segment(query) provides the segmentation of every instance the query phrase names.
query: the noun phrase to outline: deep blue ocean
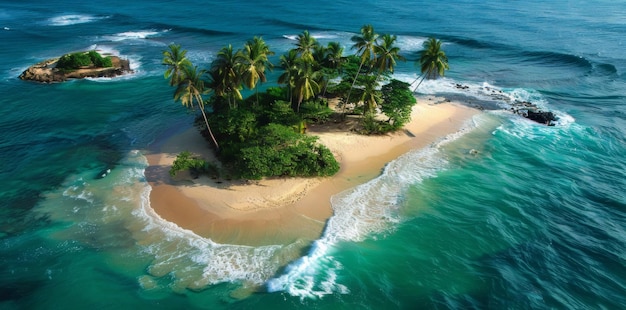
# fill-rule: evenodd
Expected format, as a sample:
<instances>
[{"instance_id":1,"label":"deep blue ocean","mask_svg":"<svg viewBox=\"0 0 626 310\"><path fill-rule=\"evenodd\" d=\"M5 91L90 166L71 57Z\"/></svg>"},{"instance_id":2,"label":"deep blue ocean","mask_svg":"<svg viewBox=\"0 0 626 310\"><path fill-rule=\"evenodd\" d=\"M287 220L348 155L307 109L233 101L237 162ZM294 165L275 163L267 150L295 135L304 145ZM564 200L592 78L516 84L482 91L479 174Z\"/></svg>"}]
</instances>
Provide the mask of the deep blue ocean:
<instances>
[{"instance_id":1,"label":"deep blue ocean","mask_svg":"<svg viewBox=\"0 0 626 310\"><path fill-rule=\"evenodd\" d=\"M0 15L0 309L303 309L623 309L626 302L626 5L624 1L396 1L204 1L1 1ZM365 24L372 24L377 32L395 34L407 62L396 68L395 78L412 82L419 72L414 63L425 39L432 35L443 41L451 68L444 79L424 82L415 95L432 95L501 108L480 113L463 131L424 149L413 150L389 164L378 178L332 198L334 213L319 239L256 247L215 243L157 218L149 205L150 186L145 182L145 152L162 135L187 128L194 117L172 100L172 90L163 78L162 53L170 43L181 44L195 64L206 67L220 48L230 43L237 48L254 36L261 36L279 56L293 46L295 36L307 29L321 42L339 41L350 54L350 38ZM22 81L16 77L30 65L65 53L94 48L129 59L136 73L113 79L93 79L46 85ZM557 125L549 128L505 111L512 100L528 100L560 116Z\"/></svg>"}]
</instances>

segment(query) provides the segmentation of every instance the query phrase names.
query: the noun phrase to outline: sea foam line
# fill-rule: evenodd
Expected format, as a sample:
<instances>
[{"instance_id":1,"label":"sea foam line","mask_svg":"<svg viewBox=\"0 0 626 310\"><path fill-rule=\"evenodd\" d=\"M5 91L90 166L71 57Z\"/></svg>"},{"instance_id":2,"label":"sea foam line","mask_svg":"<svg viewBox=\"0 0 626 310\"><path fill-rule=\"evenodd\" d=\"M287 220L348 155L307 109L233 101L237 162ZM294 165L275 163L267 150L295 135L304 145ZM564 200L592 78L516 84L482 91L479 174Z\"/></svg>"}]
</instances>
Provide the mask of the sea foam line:
<instances>
[{"instance_id":1,"label":"sea foam line","mask_svg":"<svg viewBox=\"0 0 626 310\"><path fill-rule=\"evenodd\" d=\"M350 291L345 285L338 283L338 271L344 267L332 256L339 243L346 242L360 242L374 235L391 230L403 219L399 208L405 190L412 184L419 183L428 178L434 177L440 171L446 168L448 162L441 153L441 147L461 137L475 127L476 123L472 119L459 132L452 134L426 148L409 152L388 164L378 178L332 197L331 202L334 211L321 238L314 242L308 254L288 265L283 274L266 282L267 290L271 292L286 291L291 295L303 298L320 298L326 295L336 293L346 294Z\"/></svg>"},{"instance_id":2,"label":"sea foam line","mask_svg":"<svg viewBox=\"0 0 626 310\"><path fill-rule=\"evenodd\" d=\"M415 89L419 82L416 82L417 76L414 74L404 74L400 73L393 76L399 80L409 83L414 83L410 86L421 95L430 95L451 98L462 101L471 106L487 107L489 109L499 109L510 112L516 102L530 102L543 111L550 111L554 113L558 119L555 123L556 126L568 126L575 122L575 118L564 111L552 108L548 100L544 97L542 93L534 89L522 88L502 88L491 84L487 82L459 82L449 77L445 77L434 80L425 80L420 84L418 89ZM509 113L516 118L527 120L521 116L514 113Z\"/></svg>"},{"instance_id":3,"label":"sea foam line","mask_svg":"<svg viewBox=\"0 0 626 310\"><path fill-rule=\"evenodd\" d=\"M96 16L84 14L67 14L53 17L48 19L49 25L54 26L67 26L72 25L92 22L110 17L108 16Z\"/></svg>"},{"instance_id":4,"label":"sea foam line","mask_svg":"<svg viewBox=\"0 0 626 310\"><path fill-rule=\"evenodd\" d=\"M175 277L174 282L183 283L194 288L202 288L209 285L227 282L242 282L254 285L261 285L274 274L282 263L279 252L290 246L272 245L256 247L240 245L220 244L192 232L164 219L150 207L150 194L153 188L146 183L145 189L141 196L140 206L131 213L142 221L140 239L149 239L146 251L156 257L149 269L159 274L170 274ZM161 235L164 237L155 239L155 235ZM145 168L140 173L145 174Z\"/></svg>"}]
</instances>

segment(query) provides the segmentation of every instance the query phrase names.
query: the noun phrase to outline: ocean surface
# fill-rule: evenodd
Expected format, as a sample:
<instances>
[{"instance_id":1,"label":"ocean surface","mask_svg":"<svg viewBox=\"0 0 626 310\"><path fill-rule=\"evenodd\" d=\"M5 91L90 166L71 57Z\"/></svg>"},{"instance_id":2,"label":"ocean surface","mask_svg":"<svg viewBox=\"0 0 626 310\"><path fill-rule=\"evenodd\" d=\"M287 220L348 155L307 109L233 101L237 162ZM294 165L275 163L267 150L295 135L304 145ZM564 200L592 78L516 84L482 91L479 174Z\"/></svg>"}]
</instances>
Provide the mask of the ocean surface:
<instances>
[{"instance_id":1,"label":"ocean surface","mask_svg":"<svg viewBox=\"0 0 626 310\"><path fill-rule=\"evenodd\" d=\"M494 309L623 309L626 301L626 3L622 1L396 1L213 1L1 1L0 8L0 217L0 309ZM294 45L293 37L307 29L321 42L340 41L350 54L350 38L365 24L372 24L377 32L396 34L406 62L397 67L395 78L413 82L419 70L413 65L423 41L431 35L443 40L451 68L444 79L424 82L417 90L419 96L432 95L493 107L472 119L464 130L424 149L415 150L390 163L378 178L331 198L334 211L319 239L255 247L217 243L159 219L149 206L150 186L145 182L145 152L160 136L186 128L193 116L172 100L172 90L164 79L161 53L171 43L181 44L195 64L207 66L220 48L228 44L238 47L254 36L262 36L278 56ZM95 48L129 59L136 73L113 79L92 79L47 85L21 81L16 77L31 64L69 52ZM556 127L541 126L506 111L513 100L528 100L560 116Z\"/></svg>"}]
</instances>

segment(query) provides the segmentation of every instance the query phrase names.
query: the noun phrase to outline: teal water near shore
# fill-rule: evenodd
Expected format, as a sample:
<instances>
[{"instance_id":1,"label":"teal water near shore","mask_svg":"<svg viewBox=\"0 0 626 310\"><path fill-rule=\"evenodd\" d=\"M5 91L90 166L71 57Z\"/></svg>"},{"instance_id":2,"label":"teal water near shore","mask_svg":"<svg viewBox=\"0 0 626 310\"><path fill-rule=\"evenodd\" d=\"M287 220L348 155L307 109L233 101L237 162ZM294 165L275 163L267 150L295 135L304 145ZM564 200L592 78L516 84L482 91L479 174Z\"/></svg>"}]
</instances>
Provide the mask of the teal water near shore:
<instances>
[{"instance_id":1,"label":"teal water near shore","mask_svg":"<svg viewBox=\"0 0 626 310\"><path fill-rule=\"evenodd\" d=\"M367 1L359 3L318 1L313 5L281 1L259 4L248 0L211 4L193 0L183 5L160 1L120 2L104 0L97 4L66 1L4 3L0 8L0 37L4 43L0 72L0 177L0 309L185 308L449 309L482 308L505 309L620 309L626 302L626 113L626 55L623 36L626 31L626 4L612 1L534 1L519 3L461 1L435 2ZM410 82L416 78L415 59L423 41L431 34L443 40L452 67L446 78L421 84L418 93L500 108L477 115L465 130L425 149L413 150L389 164L379 178L331 198L335 212L319 239L257 247L219 244L159 219L149 206L150 187L145 180L146 158L142 155L157 139L194 118L171 99L172 91L162 77L161 53L172 41L182 45L196 64L207 64L224 44L238 45L258 34L279 54L292 47L294 36L307 29L322 42L339 41L349 52L350 38L365 23L371 23L379 33L395 33L408 62L400 64L394 77ZM130 60L136 74L113 79L93 79L46 85L20 81L16 77L31 64L71 51L93 48L111 52ZM529 100L561 117L556 127L548 127L527 121L506 111L511 100Z\"/></svg>"}]
</instances>

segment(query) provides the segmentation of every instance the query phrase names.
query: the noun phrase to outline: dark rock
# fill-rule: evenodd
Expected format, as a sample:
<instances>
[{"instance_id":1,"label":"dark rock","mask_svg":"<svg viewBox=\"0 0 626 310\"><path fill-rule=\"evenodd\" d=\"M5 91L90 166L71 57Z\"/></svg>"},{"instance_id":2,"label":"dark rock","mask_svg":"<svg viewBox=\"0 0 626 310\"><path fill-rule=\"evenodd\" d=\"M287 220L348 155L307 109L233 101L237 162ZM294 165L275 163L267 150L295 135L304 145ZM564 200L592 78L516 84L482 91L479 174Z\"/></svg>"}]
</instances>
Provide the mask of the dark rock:
<instances>
[{"instance_id":1,"label":"dark rock","mask_svg":"<svg viewBox=\"0 0 626 310\"><path fill-rule=\"evenodd\" d=\"M525 116L527 118L536 122L544 124L550 126L554 126L554 122L558 120L558 118L551 112L539 111L535 112L531 110L528 110Z\"/></svg>"}]
</instances>

